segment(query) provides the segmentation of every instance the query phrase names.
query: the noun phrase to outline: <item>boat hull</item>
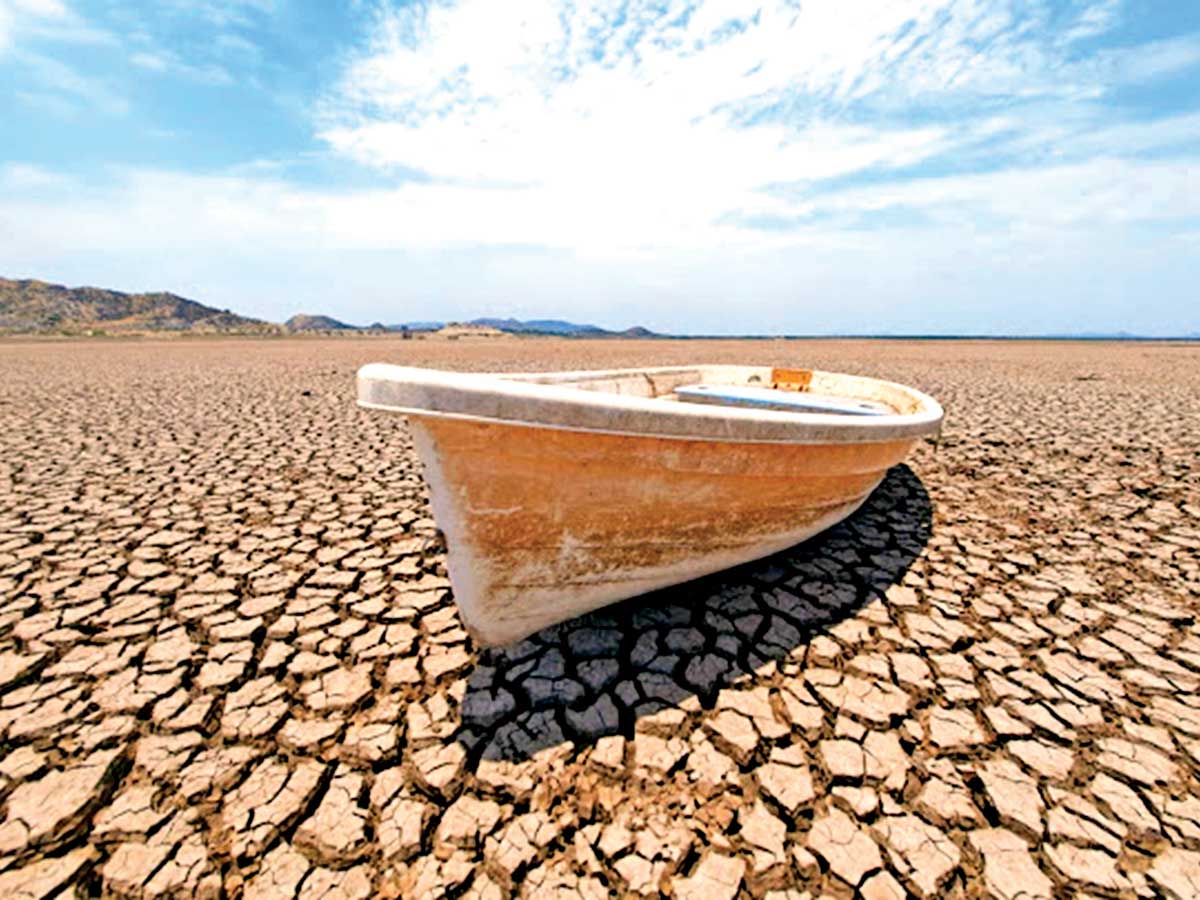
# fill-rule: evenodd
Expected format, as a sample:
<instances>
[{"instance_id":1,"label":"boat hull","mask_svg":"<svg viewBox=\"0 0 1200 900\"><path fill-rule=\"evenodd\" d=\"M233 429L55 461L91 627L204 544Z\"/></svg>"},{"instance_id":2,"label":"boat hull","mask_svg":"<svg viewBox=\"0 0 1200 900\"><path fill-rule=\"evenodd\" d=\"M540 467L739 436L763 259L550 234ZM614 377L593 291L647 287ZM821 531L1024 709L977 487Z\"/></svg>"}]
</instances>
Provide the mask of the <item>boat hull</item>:
<instances>
[{"instance_id":1,"label":"boat hull","mask_svg":"<svg viewBox=\"0 0 1200 900\"><path fill-rule=\"evenodd\" d=\"M430 489L432 510L447 539L449 575L464 624L481 645L507 645L548 626L608 604L766 556L806 540L847 517L862 504L892 466L903 459L917 438L855 443L794 443L703 440L426 416L409 412L409 421Z\"/></svg>"}]
</instances>

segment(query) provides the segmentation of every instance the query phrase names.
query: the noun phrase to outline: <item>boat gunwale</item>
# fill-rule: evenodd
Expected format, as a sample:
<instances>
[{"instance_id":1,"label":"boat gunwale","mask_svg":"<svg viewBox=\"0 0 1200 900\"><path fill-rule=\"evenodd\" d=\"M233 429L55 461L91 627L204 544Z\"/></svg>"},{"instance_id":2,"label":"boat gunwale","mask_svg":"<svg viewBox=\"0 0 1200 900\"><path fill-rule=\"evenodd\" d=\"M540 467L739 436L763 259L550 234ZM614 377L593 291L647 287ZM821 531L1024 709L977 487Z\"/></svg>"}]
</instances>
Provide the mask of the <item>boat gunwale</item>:
<instances>
[{"instance_id":1,"label":"boat gunwale","mask_svg":"<svg viewBox=\"0 0 1200 900\"><path fill-rule=\"evenodd\" d=\"M573 382L636 376L666 375L695 372L763 370L771 367L706 364L658 367L519 373L458 372L402 366L388 363L370 363L360 368L357 375L357 406L413 416L610 435L738 443L845 444L913 440L939 432L945 414L935 398L906 385L865 376L814 370L813 376L853 379L905 397L915 406L913 412L868 416L782 411L672 402L571 386Z\"/></svg>"}]
</instances>

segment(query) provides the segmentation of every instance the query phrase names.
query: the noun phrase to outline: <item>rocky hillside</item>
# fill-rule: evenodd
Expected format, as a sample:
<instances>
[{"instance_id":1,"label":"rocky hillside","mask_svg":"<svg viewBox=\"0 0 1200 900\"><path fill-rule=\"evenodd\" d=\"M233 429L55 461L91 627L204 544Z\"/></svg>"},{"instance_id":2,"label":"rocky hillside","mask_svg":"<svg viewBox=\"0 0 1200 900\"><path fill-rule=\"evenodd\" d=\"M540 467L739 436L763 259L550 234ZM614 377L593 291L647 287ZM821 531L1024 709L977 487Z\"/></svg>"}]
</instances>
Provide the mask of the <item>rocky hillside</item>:
<instances>
[{"instance_id":1,"label":"rocky hillside","mask_svg":"<svg viewBox=\"0 0 1200 900\"><path fill-rule=\"evenodd\" d=\"M70 288L35 280L13 280L0 278L0 331L16 332L153 331L240 332L277 331L278 326L218 309L166 292L132 294L91 287Z\"/></svg>"},{"instance_id":2,"label":"rocky hillside","mask_svg":"<svg viewBox=\"0 0 1200 900\"><path fill-rule=\"evenodd\" d=\"M297 314L288 319L284 326L290 332L304 332L345 331L356 330L355 326L350 325L328 316L321 315Z\"/></svg>"}]
</instances>

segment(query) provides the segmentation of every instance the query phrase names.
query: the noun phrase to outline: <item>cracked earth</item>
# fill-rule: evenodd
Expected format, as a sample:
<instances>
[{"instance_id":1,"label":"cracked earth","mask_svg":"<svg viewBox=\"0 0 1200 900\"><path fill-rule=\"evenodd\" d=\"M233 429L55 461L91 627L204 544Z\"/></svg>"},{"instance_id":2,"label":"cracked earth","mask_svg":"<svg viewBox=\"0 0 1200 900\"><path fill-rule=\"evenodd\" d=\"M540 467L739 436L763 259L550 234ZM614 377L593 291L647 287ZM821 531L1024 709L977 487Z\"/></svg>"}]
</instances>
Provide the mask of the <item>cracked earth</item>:
<instances>
[{"instance_id":1,"label":"cracked earth","mask_svg":"<svg viewBox=\"0 0 1200 900\"><path fill-rule=\"evenodd\" d=\"M0 896L465 897L685 897L1200 897L1200 350L1194 345L822 342L423 341L317 340L3 343L0 359ZM353 407L353 372L368 360L498 371L702 361L814 366L893 378L934 394L949 410L940 447L924 443L853 518L818 539L772 558L557 626L499 651L474 648L456 616L437 534L403 419Z\"/></svg>"}]
</instances>

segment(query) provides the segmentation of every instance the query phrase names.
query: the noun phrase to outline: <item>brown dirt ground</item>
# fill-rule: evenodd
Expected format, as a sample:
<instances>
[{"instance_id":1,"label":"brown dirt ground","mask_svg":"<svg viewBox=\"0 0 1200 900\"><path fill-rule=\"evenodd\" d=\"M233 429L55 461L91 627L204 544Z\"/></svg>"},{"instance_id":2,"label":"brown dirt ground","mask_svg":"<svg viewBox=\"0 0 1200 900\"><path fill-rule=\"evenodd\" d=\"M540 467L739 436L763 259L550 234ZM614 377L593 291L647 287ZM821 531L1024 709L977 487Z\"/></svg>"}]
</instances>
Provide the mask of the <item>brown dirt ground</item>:
<instances>
[{"instance_id":1,"label":"brown dirt ground","mask_svg":"<svg viewBox=\"0 0 1200 900\"><path fill-rule=\"evenodd\" d=\"M1008 342L398 340L381 339L0 342L0 896L458 896L899 897L1200 896L1200 347L1194 345ZM354 370L369 360L465 369L553 369L705 361L809 366L887 377L935 394L949 412L940 448L925 443L848 523L786 554L549 629L512 648L477 652L458 623L445 576L444 557L402 418L354 408Z\"/></svg>"}]
</instances>

